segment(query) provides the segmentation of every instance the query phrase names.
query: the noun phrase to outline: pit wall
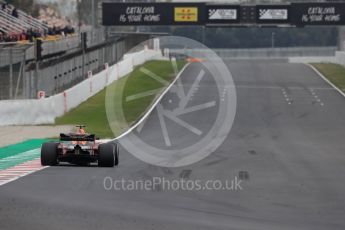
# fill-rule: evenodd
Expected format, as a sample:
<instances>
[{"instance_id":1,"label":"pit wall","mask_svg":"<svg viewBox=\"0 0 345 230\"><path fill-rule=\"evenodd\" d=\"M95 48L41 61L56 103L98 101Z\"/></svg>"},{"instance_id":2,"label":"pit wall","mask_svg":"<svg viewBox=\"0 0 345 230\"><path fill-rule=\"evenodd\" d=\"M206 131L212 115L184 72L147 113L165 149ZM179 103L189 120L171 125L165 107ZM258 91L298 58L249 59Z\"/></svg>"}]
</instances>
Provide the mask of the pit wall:
<instances>
[{"instance_id":1,"label":"pit wall","mask_svg":"<svg viewBox=\"0 0 345 230\"><path fill-rule=\"evenodd\" d=\"M163 58L160 50L150 50L146 48L143 50L138 52L125 55L123 60L114 65L109 67L93 76L90 74L89 78L62 93L46 98L41 99L19 100L6 100L0 101L0 126L11 125L31 125L50 124L54 123L55 119L74 108L103 89L108 85L120 78L132 72L136 65L140 65L149 60L162 60Z\"/></svg>"}]
</instances>

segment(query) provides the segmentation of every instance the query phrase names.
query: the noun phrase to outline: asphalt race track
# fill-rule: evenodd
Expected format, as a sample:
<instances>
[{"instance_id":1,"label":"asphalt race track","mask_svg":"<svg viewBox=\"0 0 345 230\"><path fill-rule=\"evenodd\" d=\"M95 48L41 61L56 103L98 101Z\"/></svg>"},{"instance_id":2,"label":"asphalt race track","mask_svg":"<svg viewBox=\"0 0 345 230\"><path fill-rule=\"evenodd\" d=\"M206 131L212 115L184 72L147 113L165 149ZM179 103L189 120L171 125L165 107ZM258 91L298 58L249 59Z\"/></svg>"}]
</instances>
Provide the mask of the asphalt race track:
<instances>
[{"instance_id":1,"label":"asphalt race track","mask_svg":"<svg viewBox=\"0 0 345 230\"><path fill-rule=\"evenodd\" d=\"M110 168L63 166L51 167L0 187L0 229L7 229L177 229L328 229L345 229L345 185L343 177L345 173L345 98L332 88L307 66L302 64L291 64L284 61L255 60L249 61L229 61L227 63L234 78L237 90L237 112L233 128L224 142L212 155L193 165L172 169L149 165L143 162L121 149L119 167ZM230 191L211 191L207 190L193 191L164 191L158 188L153 191L126 191L104 190L103 181L108 176L115 180L123 178L137 180L148 180L154 177L164 177L171 180L181 178L194 180L202 179L230 180L238 176L242 181L242 190ZM143 138L152 145L163 147L164 139L157 121L157 115L155 111L142 128ZM167 121L171 144L183 145L195 139L195 135L187 129L179 129L175 122ZM206 102L217 94L214 83L205 76L194 94L194 100ZM210 118L196 114L185 118L202 130L208 130L207 120L212 120L213 108L209 108ZM200 70L198 64L192 64L181 77L187 89ZM163 98L162 107L174 108L174 99ZM181 132L180 139L173 135Z\"/></svg>"}]
</instances>

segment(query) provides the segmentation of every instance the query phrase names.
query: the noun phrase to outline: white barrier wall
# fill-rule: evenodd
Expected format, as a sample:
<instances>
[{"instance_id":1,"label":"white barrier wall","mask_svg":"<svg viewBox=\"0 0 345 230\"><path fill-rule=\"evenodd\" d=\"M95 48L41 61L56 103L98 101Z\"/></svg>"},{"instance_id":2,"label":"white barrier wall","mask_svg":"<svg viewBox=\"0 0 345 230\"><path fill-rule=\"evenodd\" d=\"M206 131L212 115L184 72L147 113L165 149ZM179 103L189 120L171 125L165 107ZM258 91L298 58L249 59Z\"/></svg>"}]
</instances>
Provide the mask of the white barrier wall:
<instances>
[{"instance_id":1,"label":"white barrier wall","mask_svg":"<svg viewBox=\"0 0 345 230\"><path fill-rule=\"evenodd\" d=\"M122 61L108 68L76 85L62 93L47 98L34 100L6 100L0 101L0 126L9 125L26 125L49 124L54 123L56 117L62 116L66 112L78 106L78 105L97 93L116 80L128 74L133 71L134 66L142 64L149 60L163 59L161 52L153 50L146 49L139 52L133 53L126 55Z\"/></svg>"},{"instance_id":2,"label":"white barrier wall","mask_svg":"<svg viewBox=\"0 0 345 230\"><path fill-rule=\"evenodd\" d=\"M213 49L214 52L219 56L224 59L231 58L229 59L238 58L277 58L300 57L326 57L333 56L338 47L288 47L286 48L261 48L239 49ZM204 57L211 53L206 49L171 49L170 52L175 53L185 54L194 57Z\"/></svg>"},{"instance_id":3,"label":"white barrier wall","mask_svg":"<svg viewBox=\"0 0 345 230\"><path fill-rule=\"evenodd\" d=\"M336 54L336 62L341 65L345 66L345 52L343 51L337 51Z\"/></svg>"},{"instance_id":4,"label":"white barrier wall","mask_svg":"<svg viewBox=\"0 0 345 230\"><path fill-rule=\"evenodd\" d=\"M316 57L291 57L289 58L289 62L296 63L315 63L319 62L334 63L339 64L343 66L345 66L345 51L336 51L335 54L335 56L330 56L320 57L322 56Z\"/></svg>"},{"instance_id":5,"label":"white barrier wall","mask_svg":"<svg viewBox=\"0 0 345 230\"><path fill-rule=\"evenodd\" d=\"M336 57L334 56L327 56L323 57L319 56L321 57L290 57L288 58L290 63L336 63Z\"/></svg>"}]
</instances>

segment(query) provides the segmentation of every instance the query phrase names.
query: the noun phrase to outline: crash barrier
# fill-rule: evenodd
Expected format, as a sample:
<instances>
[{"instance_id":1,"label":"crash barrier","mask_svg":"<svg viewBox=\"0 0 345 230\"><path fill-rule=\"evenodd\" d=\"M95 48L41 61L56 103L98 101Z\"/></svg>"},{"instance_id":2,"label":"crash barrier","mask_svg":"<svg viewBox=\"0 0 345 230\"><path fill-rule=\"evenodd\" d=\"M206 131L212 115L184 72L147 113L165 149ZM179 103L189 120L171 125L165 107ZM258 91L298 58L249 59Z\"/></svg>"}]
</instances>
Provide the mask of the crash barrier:
<instances>
[{"instance_id":1,"label":"crash barrier","mask_svg":"<svg viewBox=\"0 0 345 230\"><path fill-rule=\"evenodd\" d=\"M345 51L338 51L335 53L336 59L336 63L341 65L345 66Z\"/></svg>"},{"instance_id":2,"label":"crash barrier","mask_svg":"<svg viewBox=\"0 0 345 230\"><path fill-rule=\"evenodd\" d=\"M298 63L314 63L318 62L329 63L341 64L339 65L345 66L345 51L336 51L334 56L315 57L295 57L289 58L290 63L291 62Z\"/></svg>"},{"instance_id":3,"label":"crash barrier","mask_svg":"<svg viewBox=\"0 0 345 230\"><path fill-rule=\"evenodd\" d=\"M336 58L335 56L319 56L321 57L316 56L314 57L289 57L288 59L290 63L337 63Z\"/></svg>"},{"instance_id":4,"label":"crash barrier","mask_svg":"<svg viewBox=\"0 0 345 230\"><path fill-rule=\"evenodd\" d=\"M238 58L274 58L278 57L282 58L293 57L323 56L321 57L328 56L333 56L338 47L334 47L297 47L275 48L262 48L240 49L213 49L214 52L219 56L224 59L231 58L229 59ZM201 57L207 55L210 51L202 49L186 49L182 50L178 49L172 49L169 51L173 53L175 52L179 53L183 52L187 55L194 57Z\"/></svg>"},{"instance_id":5,"label":"crash barrier","mask_svg":"<svg viewBox=\"0 0 345 230\"><path fill-rule=\"evenodd\" d=\"M59 94L47 98L41 99L17 100L4 100L0 101L0 113L1 117L0 122L0 126L9 125L28 125L49 124L54 123L56 117L61 116L100 91L116 80L128 74L133 71L134 66L142 64L149 60L159 60L163 58L160 50L156 50L144 49L144 50L124 56L123 60L112 66L104 69L104 70L93 76L89 76L86 80Z\"/></svg>"}]
</instances>

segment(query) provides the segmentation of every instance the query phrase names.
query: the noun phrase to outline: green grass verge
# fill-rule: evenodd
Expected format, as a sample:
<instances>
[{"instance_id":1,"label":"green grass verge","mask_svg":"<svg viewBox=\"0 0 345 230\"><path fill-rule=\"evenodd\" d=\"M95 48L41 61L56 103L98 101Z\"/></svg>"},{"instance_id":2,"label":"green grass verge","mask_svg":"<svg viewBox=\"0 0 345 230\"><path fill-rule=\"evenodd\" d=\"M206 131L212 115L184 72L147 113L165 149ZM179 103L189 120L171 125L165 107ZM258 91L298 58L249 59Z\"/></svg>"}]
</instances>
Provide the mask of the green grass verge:
<instances>
[{"instance_id":1,"label":"green grass verge","mask_svg":"<svg viewBox=\"0 0 345 230\"><path fill-rule=\"evenodd\" d=\"M338 88L343 91L345 91L345 69L342 65L330 63L312 63L313 66L320 72L331 82Z\"/></svg>"},{"instance_id":2,"label":"green grass verge","mask_svg":"<svg viewBox=\"0 0 345 230\"><path fill-rule=\"evenodd\" d=\"M141 71L140 68L145 68L151 72L159 76L170 83L175 77L172 65L170 61L149 61L142 65L135 68L133 72L108 86L113 90L123 88L122 104L125 117L128 123L131 123L137 120L148 108L157 95L153 95L126 102L126 97L151 90L158 89L164 87L161 83L148 76ZM55 124L58 125L68 125L83 124L87 126L86 129L88 133L94 133L101 138L110 138L115 137L109 126L106 111L105 104L106 88L97 94L81 104L76 108L67 113L63 116L56 119ZM117 106L121 106L119 94L116 94L113 99ZM177 64L179 71L186 63L180 60Z\"/></svg>"}]
</instances>

